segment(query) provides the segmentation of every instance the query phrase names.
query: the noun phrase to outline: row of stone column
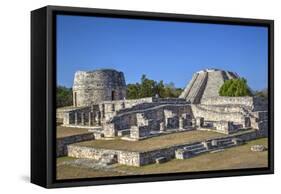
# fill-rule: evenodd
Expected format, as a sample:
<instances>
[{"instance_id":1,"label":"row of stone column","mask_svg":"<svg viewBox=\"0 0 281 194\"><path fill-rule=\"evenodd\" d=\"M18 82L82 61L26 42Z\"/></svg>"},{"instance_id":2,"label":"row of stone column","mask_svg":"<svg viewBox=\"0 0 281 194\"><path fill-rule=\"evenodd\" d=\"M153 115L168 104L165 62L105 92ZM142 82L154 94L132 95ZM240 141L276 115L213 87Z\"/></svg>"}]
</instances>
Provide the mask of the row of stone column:
<instances>
[{"instance_id":1,"label":"row of stone column","mask_svg":"<svg viewBox=\"0 0 281 194\"><path fill-rule=\"evenodd\" d=\"M81 113L75 112L74 115L74 124L77 125L86 125L91 126L95 123L99 125L101 124L101 116L99 111L95 111L97 112L87 112L89 113L79 112ZM78 115L80 114L80 124L78 120ZM84 116L87 114L88 114L88 117ZM89 119L86 121L87 117Z\"/></svg>"},{"instance_id":2,"label":"row of stone column","mask_svg":"<svg viewBox=\"0 0 281 194\"><path fill-rule=\"evenodd\" d=\"M183 117L179 117L179 121L178 119L179 123L179 129L184 129L185 125L185 120L190 120ZM160 131L164 131L166 130L168 126L167 127L168 123L168 119L164 119L166 120L164 122L160 122ZM192 124L191 126L195 123L191 121L189 121L193 123Z\"/></svg>"}]
</instances>

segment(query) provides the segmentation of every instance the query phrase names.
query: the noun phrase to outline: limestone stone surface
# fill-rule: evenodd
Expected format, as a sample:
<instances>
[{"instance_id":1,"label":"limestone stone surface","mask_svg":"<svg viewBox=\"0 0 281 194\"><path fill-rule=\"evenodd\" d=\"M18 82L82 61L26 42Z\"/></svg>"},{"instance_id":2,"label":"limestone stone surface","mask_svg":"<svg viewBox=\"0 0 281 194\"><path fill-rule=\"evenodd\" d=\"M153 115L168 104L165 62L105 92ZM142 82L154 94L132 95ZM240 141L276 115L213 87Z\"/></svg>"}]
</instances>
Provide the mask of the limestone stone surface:
<instances>
[{"instance_id":1,"label":"limestone stone surface","mask_svg":"<svg viewBox=\"0 0 281 194\"><path fill-rule=\"evenodd\" d=\"M88 106L92 104L96 104L103 101L110 100L120 100L126 98L126 86L125 79L123 73L112 69L99 69L101 70L89 71L88 72L82 71L77 71L74 76L73 93L73 106L76 107Z\"/></svg>"}]
</instances>

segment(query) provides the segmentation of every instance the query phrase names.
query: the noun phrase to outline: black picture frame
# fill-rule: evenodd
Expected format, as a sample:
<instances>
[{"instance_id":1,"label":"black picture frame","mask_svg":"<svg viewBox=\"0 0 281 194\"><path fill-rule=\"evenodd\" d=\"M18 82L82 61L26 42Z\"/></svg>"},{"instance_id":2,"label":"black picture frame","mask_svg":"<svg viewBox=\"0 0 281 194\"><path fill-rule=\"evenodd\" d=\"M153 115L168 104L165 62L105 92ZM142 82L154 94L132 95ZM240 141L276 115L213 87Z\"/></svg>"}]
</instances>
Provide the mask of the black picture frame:
<instances>
[{"instance_id":1,"label":"black picture frame","mask_svg":"<svg viewBox=\"0 0 281 194\"><path fill-rule=\"evenodd\" d=\"M38 185L48 188L113 184L160 181L206 178L223 177L249 175L270 174L274 173L274 20L251 19L192 15L130 11L102 9L84 8L53 6L47 6L31 12L31 182ZM268 84L269 102L268 106L269 122L269 130L268 135L269 141L268 168L258 168L231 170L227 170L164 174L156 174L136 176L128 176L63 180L56 180L55 174L56 166L56 143L55 139L56 135L55 131L56 93L56 14L63 14L127 18L187 22L222 24L244 25L251 26L264 26L268 28Z\"/></svg>"}]
</instances>

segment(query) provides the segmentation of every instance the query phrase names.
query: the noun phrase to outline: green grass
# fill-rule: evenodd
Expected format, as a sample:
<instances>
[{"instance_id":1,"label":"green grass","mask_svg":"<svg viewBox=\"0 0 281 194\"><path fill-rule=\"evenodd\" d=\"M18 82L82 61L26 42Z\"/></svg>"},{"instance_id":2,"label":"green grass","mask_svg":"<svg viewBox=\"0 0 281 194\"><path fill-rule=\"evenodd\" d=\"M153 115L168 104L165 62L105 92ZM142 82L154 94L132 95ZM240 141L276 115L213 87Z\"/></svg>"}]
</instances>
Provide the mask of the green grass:
<instances>
[{"instance_id":1,"label":"green grass","mask_svg":"<svg viewBox=\"0 0 281 194\"><path fill-rule=\"evenodd\" d=\"M221 152L213 153L208 153L189 159L183 160L179 160L175 159L162 164L153 164L140 167L133 167L122 165L118 165L115 169L123 172L127 172L131 174L153 174L166 173L181 172L204 171L215 170L236 169L251 168L268 167L268 151L260 152L254 152L250 151L250 147L256 144L260 144L268 146L268 140L269 139L265 138L254 140L249 142L244 145L227 149ZM76 178L99 177L112 176L125 175L115 172L117 171L112 172L99 170L96 170L78 167L74 167L66 165L62 165L64 161L75 160L74 158L65 157L57 158L57 175L58 179Z\"/></svg>"},{"instance_id":2,"label":"green grass","mask_svg":"<svg viewBox=\"0 0 281 194\"><path fill-rule=\"evenodd\" d=\"M132 151L145 151L150 150L167 147L173 145L187 143L189 143L197 141L202 141L209 138L213 138L226 136L226 135L214 132L204 131L190 131L186 132L181 132L164 135L154 137L146 139L139 141L128 141L119 139L111 140L97 140L81 142L74 145L86 146L89 147L109 149L114 149Z\"/></svg>"}]
</instances>

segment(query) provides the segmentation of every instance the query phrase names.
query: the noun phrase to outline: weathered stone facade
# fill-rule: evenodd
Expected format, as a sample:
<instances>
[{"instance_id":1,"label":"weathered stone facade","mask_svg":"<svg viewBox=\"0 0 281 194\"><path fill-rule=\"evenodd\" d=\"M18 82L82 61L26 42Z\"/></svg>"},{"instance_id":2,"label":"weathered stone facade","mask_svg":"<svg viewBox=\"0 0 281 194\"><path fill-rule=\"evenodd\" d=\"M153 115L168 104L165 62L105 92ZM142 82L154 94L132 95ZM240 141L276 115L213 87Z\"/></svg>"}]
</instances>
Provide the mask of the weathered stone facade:
<instances>
[{"instance_id":1,"label":"weathered stone facade","mask_svg":"<svg viewBox=\"0 0 281 194\"><path fill-rule=\"evenodd\" d=\"M75 107L88 106L92 104L96 104L108 100L120 100L126 98L126 86L125 79L123 73L115 70L109 69L100 69L102 70L88 71L90 72L79 71L75 73L73 88L73 106Z\"/></svg>"}]
</instances>

